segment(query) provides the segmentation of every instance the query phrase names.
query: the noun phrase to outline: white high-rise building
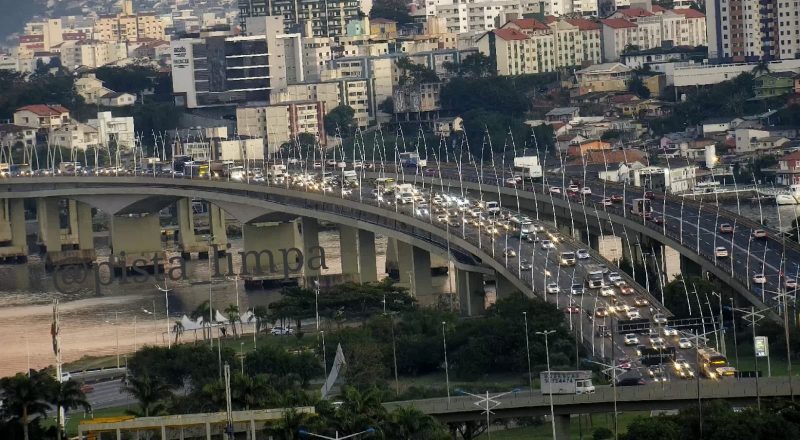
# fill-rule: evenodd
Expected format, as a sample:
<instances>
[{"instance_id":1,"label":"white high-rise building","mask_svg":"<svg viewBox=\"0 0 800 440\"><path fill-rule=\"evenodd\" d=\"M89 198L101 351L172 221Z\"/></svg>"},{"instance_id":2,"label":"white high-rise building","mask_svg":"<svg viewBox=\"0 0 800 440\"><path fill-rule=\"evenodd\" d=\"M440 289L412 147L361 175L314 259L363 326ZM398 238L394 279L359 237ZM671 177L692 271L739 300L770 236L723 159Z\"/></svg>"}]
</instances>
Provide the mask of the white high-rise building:
<instances>
[{"instance_id":1,"label":"white high-rise building","mask_svg":"<svg viewBox=\"0 0 800 440\"><path fill-rule=\"evenodd\" d=\"M800 57L800 2L796 0L708 0L706 6L709 58L736 62L747 61L781 59L794 59Z\"/></svg>"}]
</instances>

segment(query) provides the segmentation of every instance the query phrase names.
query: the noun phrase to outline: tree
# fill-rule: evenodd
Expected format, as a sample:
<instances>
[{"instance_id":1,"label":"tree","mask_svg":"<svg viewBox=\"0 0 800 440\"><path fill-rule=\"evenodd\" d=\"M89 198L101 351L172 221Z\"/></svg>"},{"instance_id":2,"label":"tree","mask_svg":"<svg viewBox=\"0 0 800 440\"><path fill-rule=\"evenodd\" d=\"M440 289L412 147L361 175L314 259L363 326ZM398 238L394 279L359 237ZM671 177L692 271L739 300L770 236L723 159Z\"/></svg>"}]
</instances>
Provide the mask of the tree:
<instances>
[{"instance_id":1,"label":"tree","mask_svg":"<svg viewBox=\"0 0 800 440\"><path fill-rule=\"evenodd\" d=\"M184 333L185 329L181 321L175 321L174 326L173 324L172 330L175 334L175 344L178 344L178 340L182 335Z\"/></svg>"},{"instance_id":2,"label":"tree","mask_svg":"<svg viewBox=\"0 0 800 440\"><path fill-rule=\"evenodd\" d=\"M634 75L628 84L628 90L636 94L639 98L646 99L650 97L650 91L645 85L643 81L640 76Z\"/></svg>"},{"instance_id":3,"label":"tree","mask_svg":"<svg viewBox=\"0 0 800 440\"><path fill-rule=\"evenodd\" d=\"M234 335L234 337L238 338L237 323L238 321L241 325L241 321L238 306L234 305L235 304L230 304L224 311L228 319L231 324Z\"/></svg>"},{"instance_id":4,"label":"tree","mask_svg":"<svg viewBox=\"0 0 800 440\"><path fill-rule=\"evenodd\" d=\"M57 408L62 408L66 411L80 407L84 408L87 412L92 408L87 400L85 395L81 389L81 384L71 379L65 382L54 381L52 395L50 402ZM63 433L61 429L61 411L57 411L57 421L56 425L58 434L57 439L63 438Z\"/></svg>"},{"instance_id":5,"label":"tree","mask_svg":"<svg viewBox=\"0 0 800 440\"><path fill-rule=\"evenodd\" d=\"M208 327L208 337L210 337L211 333L210 329L212 316L211 315L211 310L209 306L209 301L207 300L199 304L190 314L190 319L197 321L198 319L202 319L203 337L205 339L207 338L206 333Z\"/></svg>"},{"instance_id":6,"label":"tree","mask_svg":"<svg viewBox=\"0 0 800 440\"><path fill-rule=\"evenodd\" d=\"M443 426L430 416L411 406L399 408L390 413L387 427L384 431L386 440L445 440L450 437Z\"/></svg>"},{"instance_id":7,"label":"tree","mask_svg":"<svg viewBox=\"0 0 800 440\"><path fill-rule=\"evenodd\" d=\"M246 410L265 407L271 396L274 400L274 391L270 385L268 377L262 374L253 376L247 376L238 373L234 375L231 385L231 389L232 399L238 408Z\"/></svg>"},{"instance_id":8,"label":"tree","mask_svg":"<svg viewBox=\"0 0 800 440\"><path fill-rule=\"evenodd\" d=\"M360 389L364 389L379 385L383 382L388 373L380 348L377 344L370 342L364 342L348 347L347 357L348 361L345 371L345 380L350 385Z\"/></svg>"},{"instance_id":9,"label":"tree","mask_svg":"<svg viewBox=\"0 0 800 440\"><path fill-rule=\"evenodd\" d=\"M3 397L3 407L7 407L6 411L22 426L24 440L29 440L29 425L33 416L46 417L47 410L49 409L48 400L55 379L42 370L38 372L32 371L30 376L20 373L13 376L0 379L0 390Z\"/></svg>"},{"instance_id":10,"label":"tree","mask_svg":"<svg viewBox=\"0 0 800 440\"><path fill-rule=\"evenodd\" d=\"M371 388L362 392L353 387L347 386L342 393L342 403L336 413L336 419L332 422L340 432L358 432L364 429L364 427L370 427L380 428L387 415L386 409L382 404L382 392L377 388Z\"/></svg>"},{"instance_id":11,"label":"tree","mask_svg":"<svg viewBox=\"0 0 800 440\"><path fill-rule=\"evenodd\" d=\"M423 65L412 62L408 57L403 57L398 59L395 62L396 67L402 71L399 81L399 86L408 86L412 87L427 83L437 83L441 81L435 71Z\"/></svg>"},{"instance_id":12,"label":"tree","mask_svg":"<svg viewBox=\"0 0 800 440\"><path fill-rule=\"evenodd\" d=\"M138 402L140 407L139 411L130 411L133 415L145 417L161 414L165 409L164 403L172 394L169 385L156 378L145 373L138 376L130 376L127 383L122 390L135 398Z\"/></svg>"},{"instance_id":13,"label":"tree","mask_svg":"<svg viewBox=\"0 0 800 440\"><path fill-rule=\"evenodd\" d=\"M396 21L399 24L410 23L412 20L408 12L407 3L402 0L378 0L374 2L370 11L370 18L382 18Z\"/></svg>"},{"instance_id":14,"label":"tree","mask_svg":"<svg viewBox=\"0 0 800 440\"><path fill-rule=\"evenodd\" d=\"M647 418L639 417L632 422L628 427L627 433L621 437L624 440L677 440L685 438L682 434L681 428L676 422L669 418L661 417L653 417Z\"/></svg>"},{"instance_id":15,"label":"tree","mask_svg":"<svg viewBox=\"0 0 800 440\"><path fill-rule=\"evenodd\" d=\"M445 62L444 67L449 73L464 77L473 78L481 78L496 75L497 69L495 61L482 53L476 52L463 58L460 63Z\"/></svg>"},{"instance_id":16,"label":"tree","mask_svg":"<svg viewBox=\"0 0 800 440\"><path fill-rule=\"evenodd\" d=\"M381 111L388 114L393 114L394 112L394 101L393 97L389 96L391 97L387 97L384 101L380 103L378 107L380 111Z\"/></svg>"},{"instance_id":17,"label":"tree","mask_svg":"<svg viewBox=\"0 0 800 440\"><path fill-rule=\"evenodd\" d=\"M354 118L355 112L352 107L345 105L339 105L326 114L324 118L324 128L329 135L335 135L340 132L343 137L349 136L354 130L356 126L356 122Z\"/></svg>"},{"instance_id":18,"label":"tree","mask_svg":"<svg viewBox=\"0 0 800 440\"><path fill-rule=\"evenodd\" d=\"M770 72L769 63L766 59L760 59L751 71L752 75L756 77Z\"/></svg>"}]
</instances>

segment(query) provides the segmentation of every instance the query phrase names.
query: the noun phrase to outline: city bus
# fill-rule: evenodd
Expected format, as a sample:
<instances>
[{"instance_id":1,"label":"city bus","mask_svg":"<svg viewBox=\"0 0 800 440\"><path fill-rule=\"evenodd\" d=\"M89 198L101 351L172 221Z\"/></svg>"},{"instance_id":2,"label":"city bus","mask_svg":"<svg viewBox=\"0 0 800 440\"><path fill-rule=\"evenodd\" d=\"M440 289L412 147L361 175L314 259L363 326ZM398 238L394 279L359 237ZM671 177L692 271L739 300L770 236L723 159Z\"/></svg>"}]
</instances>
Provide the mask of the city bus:
<instances>
[{"instance_id":1,"label":"city bus","mask_svg":"<svg viewBox=\"0 0 800 440\"><path fill-rule=\"evenodd\" d=\"M702 348L697 350L700 363L699 368L702 374L708 378L715 379L735 376L736 370L728 365L727 358L723 355L715 350L710 348Z\"/></svg>"}]
</instances>

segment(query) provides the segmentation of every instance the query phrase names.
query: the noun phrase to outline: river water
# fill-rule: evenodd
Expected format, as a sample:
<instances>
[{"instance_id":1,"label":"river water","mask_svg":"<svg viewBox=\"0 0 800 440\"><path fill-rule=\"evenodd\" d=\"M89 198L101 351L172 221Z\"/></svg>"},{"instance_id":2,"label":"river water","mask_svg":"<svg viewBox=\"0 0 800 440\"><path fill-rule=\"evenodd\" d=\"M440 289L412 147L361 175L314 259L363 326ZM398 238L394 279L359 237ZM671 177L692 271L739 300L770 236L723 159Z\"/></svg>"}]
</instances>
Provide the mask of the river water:
<instances>
[{"instance_id":1,"label":"river water","mask_svg":"<svg viewBox=\"0 0 800 440\"><path fill-rule=\"evenodd\" d=\"M32 255L26 265L0 265L0 348L0 377L33 368L41 368L55 363L50 332L53 299L59 299L62 357L64 362L74 361L84 356L111 355L123 353L120 363L124 364L124 354L146 344L166 345L166 330L184 314L188 314L209 297L209 268L207 260L192 260L187 262L188 282L170 283L169 304L169 320L167 320L164 294L158 290L154 282L122 285L117 282L103 288L100 296L92 289L82 289L72 293L60 293L54 286L53 275L45 271L43 261ZM320 246L325 249L327 269L322 271L322 275L341 274L338 230L322 230L319 234ZM279 289L245 290L240 282L238 292L238 303L241 311L258 305L266 305L280 298ZM234 280L210 283L212 307L222 309L237 302L237 291ZM376 249L379 278L384 276L387 241L386 237L376 235ZM455 283L447 276L434 276L433 281L433 293L450 292ZM97 253L100 260L109 257L109 248L98 244ZM232 251L237 252L241 249L241 239L231 239ZM191 332L186 332L182 339L195 338ZM234 260L234 267L239 267L239 262Z\"/></svg>"}]
</instances>

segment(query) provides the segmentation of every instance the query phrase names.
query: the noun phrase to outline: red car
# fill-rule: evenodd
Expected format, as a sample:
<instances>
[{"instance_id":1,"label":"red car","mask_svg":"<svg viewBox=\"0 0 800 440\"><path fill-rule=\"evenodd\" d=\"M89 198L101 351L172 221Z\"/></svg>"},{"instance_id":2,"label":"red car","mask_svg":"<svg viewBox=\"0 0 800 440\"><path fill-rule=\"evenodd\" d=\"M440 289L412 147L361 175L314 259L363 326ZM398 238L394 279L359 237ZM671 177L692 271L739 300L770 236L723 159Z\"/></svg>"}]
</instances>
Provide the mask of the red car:
<instances>
[{"instance_id":1,"label":"red car","mask_svg":"<svg viewBox=\"0 0 800 440\"><path fill-rule=\"evenodd\" d=\"M564 309L565 312L571 314L575 314L580 313L580 307L576 306L569 306Z\"/></svg>"}]
</instances>

